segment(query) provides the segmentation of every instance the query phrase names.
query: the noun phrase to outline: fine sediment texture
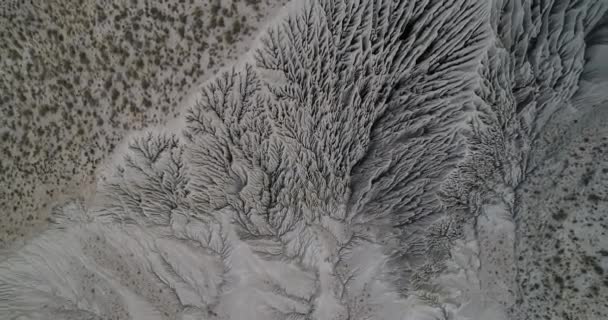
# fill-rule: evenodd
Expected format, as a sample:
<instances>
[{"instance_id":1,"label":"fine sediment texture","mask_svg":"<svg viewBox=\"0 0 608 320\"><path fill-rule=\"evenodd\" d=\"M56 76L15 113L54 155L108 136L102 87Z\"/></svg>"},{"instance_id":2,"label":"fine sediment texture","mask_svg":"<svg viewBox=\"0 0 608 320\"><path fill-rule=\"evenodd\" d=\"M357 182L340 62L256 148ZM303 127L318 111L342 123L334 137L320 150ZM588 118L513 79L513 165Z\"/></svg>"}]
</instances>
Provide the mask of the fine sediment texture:
<instances>
[{"instance_id":1,"label":"fine sediment texture","mask_svg":"<svg viewBox=\"0 0 608 320\"><path fill-rule=\"evenodd\" d=\"M206 82L173 130L151 130L134 136L102 175L92 206L84 208L77 201L55 209L53 227L0 262L0 318L125 319L494 319L602 319L608 315L608 299L605 202L608 198L608 68L608 1L497 0L493 1L456 0L434 1L310 0L293 6L292 10L265 30L246 59Z\"/></svg>"},{"instance_id":2,"label":"fine sediment texture","mask_svg":"<svg viewBox=\"0 0 608 320\"><path fill-rule=\"evenodd\" d=\"M91 198L95 191L96 171L129 132L151 126L163 125L177 115L182 101L205 80L222 68L233 63L249 49L251 40L268 18L276 14L286 0L207 0L167 1L121 0L111 1L89 0L10 0L0 2L0 123L0 249L27 238L47 225L48 211L74 197Z\"/></svg>"}]
</instances>

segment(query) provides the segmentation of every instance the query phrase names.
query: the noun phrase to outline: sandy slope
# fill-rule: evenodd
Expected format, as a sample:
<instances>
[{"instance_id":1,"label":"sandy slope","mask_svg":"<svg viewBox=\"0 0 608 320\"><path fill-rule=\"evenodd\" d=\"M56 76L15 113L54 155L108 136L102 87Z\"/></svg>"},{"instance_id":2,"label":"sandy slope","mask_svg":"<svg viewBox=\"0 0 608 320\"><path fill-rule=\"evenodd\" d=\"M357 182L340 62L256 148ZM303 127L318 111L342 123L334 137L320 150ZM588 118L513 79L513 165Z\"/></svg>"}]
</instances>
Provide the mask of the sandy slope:
<instances>
[{"instance_id":1,"label":"sandy slope","mask_svg":"<svg viewBox=\"0 0 608 320\"><path fill-rule=\"evenodd\" d=\"M5 264L5 296L16 293L24 300L32 296L15 272L24 264L36 279L41 256L52 254L66 259L51 259L56 273L41 274L42 281L61 279L68 301L78 300L83 293L81 313L102 305L107 313L144 319L165 318L200 316L269 319L272 315L320 319L343 318L422 319L600 319L606 317L606 238L605 208L608 138L605 96L605 48L586 38L584 44L589 46L580 86L560 86L579 81L578 69L546 68L542 59L534 68L538 78L512 93L513 85L534 74L523 64L521 78L502 74L513 57L501 51L510 41L509 34L496 31L502 38L491 46L479 72L485 81L476 93L486 102L472 118L511 112L527 108L535 123L525 126L509 115L505 123L489 122L485 144L471 145L466 160L481 191L461 185L447 191L446 203L462 189L467 201L466 218L459 217L459 205L440 210L448 218L436 219L422 208L433 208L433 199L416 198L416 194L433 194L436 190L413 179L405 183L394 183L399 173L437 180L438 169L424 167L440 154L456 153L455 149L435 149L441 142L416 145L418 137L465 126L436 125L442 130L428 130L417 117L406 126L388 117L376 127L376 137L388 137L368 146L369 156L357 160L352 180L354 204L348 210L342 205L340 163L358 148L330 149L345 142L355 145L368 145L355 131L344 134L372 111L351 117L366 103L344 103L326 112L337 115L321 130L307 130L328 120L306 108L332 105L337 96L307 93L310 99L327 98L311 105L274 104L280 111L255 113L260 105L245 103L249 85L254 96L268 88L279 102L291 93L276 79L302 80L297 71L311 72L299 63L323 61L315 56L289 60L285 69L272 69L279 48L269 46L262 64L209 84L207 92L212 98L188 115L190 125L176 142L152 136L128 155L137 159L114 171L116 181L107 188L114 198L100 200L98 222L61 224L68 230L50 230ZM192 193L172 186L171 174L184 177L188 166ZM411 143L401 152L410 165L398 169L390 155L402 143ZM515 139L531 127L540 135L529 148ZM536 83L540 109L524 97ZM62 210L86 215L96 213L77 206ZM307 158L317 146L328 153L313 160ZM131 224L105 223L107 217L137 221ZM546 45L556 57L569 59L573 56ZM117 302L99 295L99 289L113 291ZM451 76L456 79L475 72L458 70ZM149 301L156 303L159 312L139 313L140 309L154 310ZM545 83L548 76L562 77L571 79ZM563 101L551 95L576 92ZM265 137L268 122L278 133ZM146 147L163 149L150 158ZM357 74L355 83L366 76L371 67ZM377 146L394 142L388 153ZM393 212L391 201L406 202ZM253 85L257 71L264 86ZM463 176L470 172L464 164L458 167ZM174 122L172 128L183 128L185 123ZM189 105L197 97L191 95L184 103ZM179 310L178 305L200 307ZM424 97L424 89L411 90ZM412 110L425 103L411 103ZM510 8L515 18L522 13ZM425 83L415 77L410 83ZM274 228L289 231L274 234ZM434 83L427 88L446 87ZM406 104L394 103L395 110ZM421 126L417 133L407 130ZM457 104L446 103L445 110ZM301 139L308 134L316 139ZM406 215L403 223L394 222ZM164 294L167 285L172 293Z\"/></svg>"},{"instance_id":2,"label":"sandy slope","mask_svg":"<svg viewBox=\"0 0 608 320\"><path fill-rule=\"evenodd\" d=\"M96 169L130 131L162 124L175 116L184 96L224 66L230 65L249 49L249 44L259 28L269 17L273 17L286 0L244 0L132 1L60 0L34 1L4 1L0 9L0 89L0 248L45 225L49 207L70 198L92 192Z\"/></svg>"}]
</instances>

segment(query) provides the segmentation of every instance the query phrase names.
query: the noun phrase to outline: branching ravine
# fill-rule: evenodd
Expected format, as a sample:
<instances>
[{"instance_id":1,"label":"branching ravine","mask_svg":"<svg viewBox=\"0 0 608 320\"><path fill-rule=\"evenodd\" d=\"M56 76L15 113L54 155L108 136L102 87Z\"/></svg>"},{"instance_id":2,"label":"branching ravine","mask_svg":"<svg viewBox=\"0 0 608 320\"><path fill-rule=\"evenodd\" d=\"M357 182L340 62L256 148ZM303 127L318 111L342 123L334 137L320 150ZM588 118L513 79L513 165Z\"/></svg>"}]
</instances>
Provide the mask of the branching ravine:
<instances>
[{"instance_id":1,"label":"branching ravine","mask_svg":"<svg viewBox=\"0 0 608 320\"><path fill-rule=\"evenodd\" d=\"M543 306L521 283L523 267L533 269L524 257L533 240L519 237L525 220L544 225L526 210L520 190L548 150L537 146L573 98L585 66L585 38L608 11L608 3L600 1L432 0L308 0L263 32L257 48L247 60L204 84L196 102L185 111L182 132L168 133L149 131L133 138L113 168L105 172L93 208L81 213L86 219L57 219L59 224L0 262L0 319L64 317L67 310L93 317L129 319L405 319L540 319ZM106 278L97 279L80 259L97 265ZM143 312L146 305L171 306L171 312ZM594 258L582 257L597 271L601 266ZM58 215L79 215L67 209ZM40 289L35 294L30 290L35 283Z\"/></svg>"}]
</instances>

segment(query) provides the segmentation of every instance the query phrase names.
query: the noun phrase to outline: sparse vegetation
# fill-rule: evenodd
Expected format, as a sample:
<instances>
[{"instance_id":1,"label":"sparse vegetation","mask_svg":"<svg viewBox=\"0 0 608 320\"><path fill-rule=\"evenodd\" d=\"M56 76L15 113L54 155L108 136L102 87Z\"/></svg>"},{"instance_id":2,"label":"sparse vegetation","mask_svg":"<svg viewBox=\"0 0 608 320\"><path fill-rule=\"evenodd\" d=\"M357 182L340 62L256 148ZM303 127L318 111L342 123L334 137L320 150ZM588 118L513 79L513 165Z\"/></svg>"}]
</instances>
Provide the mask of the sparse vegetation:
<instances>
[{"instance_id":1,"label":"sparse vegetation","mask_svg":"<svg viewBox=\"0 0 608 320\"><path fill-rule=\"evenodd\" d=\"M94 208L58 206L52 220L45 216L47 202L91 182L98 165L128 131L159 123L175 113L179 100L203 75L224 66L231 44L255 27L238 15L247 6L266 13L263 1L207 1L184 13L188 0L151 2L136 11L123 2L112 2L104 19L112 35L93 22L106 7L78 12L60 0L57 6L41 3L26 20L1 20L9 48L0 48L7 76L0 80L2 122L0 146L8 160L0 158L0 197L5 241L25 236L25 229L48 220L55 225L24 250L0 261L0 318L29 315L41 309L53 317L129 319L133 300L137 308L168 319L242 319L329 319L400 319L421 304L427 318L458 319L463 306L469 319L478 307L485 318L549 319L608 319L608 293L602 245L608 226L603 204L608 196L605 178L608 131L604 123L582 122L584 134L571 134L567 109L574 106L586 45L608 10L608 3L596 0L488 2L469 0L425 3L387 0L340 1L314 0L266 30L250 59L203 84L196 103L182 113L185 126L177 133L145 132L131 139L110 170L103 172ZM570 143L554 138L562 134L572 138Z\"/></svg>"},{"instance_id":2,"label":"sparse vegetation","mask_svg":"<svg viewBox=\"0 0 608 320\"><path fill-rule=\"evenodd\" d=\"M241 4L230 1L226 6L215 0L206 8L206 1L182 1L180 6L165 6L162 1L149 3L148 10L134 10L138 2L112 2L107 6L101 6L82 0L82 8L93 5L94 10L74 10L72 2L60 0L41 4L28 15L0 16L0 38L3 44L0 50L0 64L3 76L0 80L0 91L13 93L0 99L1 121L5 121L7 129L15 131L30 130L35 134L31 137L18 134L19 140L9 139L6 133L1 136L0 145L4 158L0 175L0 190L6 190L6 196L0 196L0 211L8 213L0 216L0 248L10 243L34 225L45 221L45 205L53 200L48 197L34 198L34 189L56 190L58 184L64 189L76 190L79 184L94 181L90 175L91 163L98 163L113 149L111 143L105 140L105 136L121 136L124 130L135 129L161 122L175 114L175 107L181 97L180 93L186 91L204 75L208 76L217 69L215 63L201 65L202 58L194 58L207 49L209 40L219 36L222 42L231 42L239 35L234 32L232 19L240 18L236 13ZM97 144L100 149L88 159L80 156L79 145ZM177 46L174 51L166 50L170 33L179 34L179 40L188 45ZM173 80L161 79L162 69L186 75ZM202 24L213 20L212 14L224 26L213 31ZM83 112L94 108L96 110L109 110L107 121L100 114ZM49 154L55 154L54 167L48 167L45 163ZM142 90L153 93L145 98L137 98ZM59 123L52 132L44 130L49 124ZM122 103L125 97L138 101L134 104ZM75 168L63 169L64 162L73 163ZM31 163L31 170L17 164L22 162ZM27 212L35 212L29 221L23 215ZM280 5L282 0L276 0L273 5ZM52 194L41 190L42 195ZM217 56L210 61L224 58ZM47 185L43 181L54 181ZM12 181L23 181L22 185ZM226 54L216 51L216 55ZM21 187L25 192L17 192Z\"/></svg>"}]
</instances>

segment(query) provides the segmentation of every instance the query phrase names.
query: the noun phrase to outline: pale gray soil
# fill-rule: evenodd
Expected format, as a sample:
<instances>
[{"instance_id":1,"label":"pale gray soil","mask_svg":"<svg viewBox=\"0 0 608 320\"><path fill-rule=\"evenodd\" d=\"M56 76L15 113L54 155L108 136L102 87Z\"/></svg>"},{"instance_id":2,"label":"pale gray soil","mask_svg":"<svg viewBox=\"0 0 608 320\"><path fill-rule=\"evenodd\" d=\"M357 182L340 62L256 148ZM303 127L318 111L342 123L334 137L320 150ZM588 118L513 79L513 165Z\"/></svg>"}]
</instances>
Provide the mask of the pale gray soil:
<instances>
[{"instance_id":1,"label":"pale gray soil","mask_svg":"<svg viewBox=\"0 0 608 320\"><path fill-rule=\"evenodd\" d=\"M95 170L129 131L162 124L176 115L181 101L197 84L213 75L218 69L233 63L249 49L249 42L268 18L274 17L287 0L192 0L170 1L118 0L111 1L81 0L30 0L26 1L5 1L0 6L0 248L45 225L49 206L71 197L89 194L95 178Z\"/></svg>"},{"instance_id":2,"label":"pale gray soil","mask_svg":"<svg viewBox=\"0 0 608 320\"><path fill-rule=\"evenodd\" d=\"M533 318L568 319L608 319L608 182L608 104L595 105L581 117L574 118L574 126L565 132L567 138L556 153L542 164L518 190L518 196L521 207L516 217L518 240L516 247L517 252L518 284L523 297L521 314L526 314Z\"/></svg>"},{"instance_id":3,"label":"pale gray soil","mask_svg":"<svg viewBox=\"0 0 608 320\"><path fill-rule=\"evenodd\" d=\"M82 197L52 206L49 227L22 246L0 252L0 319L155 319L366 320L596 320L608 318L608 215L608 2L601 0L406 0L310 0L293 3L292 11L282 11L255 41L243 36L235 46L235 21L250 21L250 14L262 9L266 20L278 11L247 2L231 4L203 3L201 12L183 1L147 5L134 1L134 12L127 2L114 5L116 16L99 17L98 8L81 5L95 25L65 11L46 13L45 9L11 2L7 10L21 13L21 24L7 18L15 27L1 30L23 49L5 48L3 98L5 150L3 189L7 196L7 242L41 224L46 215L35 212L58 198ZM73 19L62 33L37 31L21 37L19 27L27 22L40 27L54 25L57 16ZM215 56L223 54L230 63L247 50L233 68L226 68L198 87L218 67ZM185 9L186 18L170 13ZM58 107L71 100L70 111ZM63 57L58 66L50 57ZM112 29L119 37L107 36Z\"/></svg>"}]
</instances>

